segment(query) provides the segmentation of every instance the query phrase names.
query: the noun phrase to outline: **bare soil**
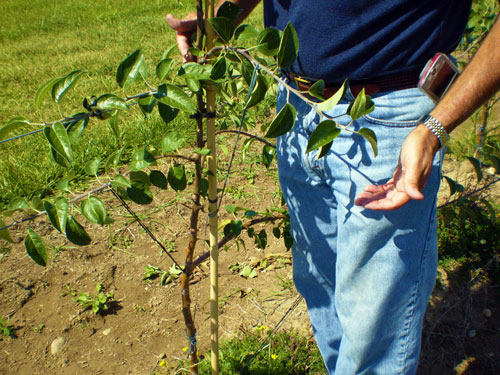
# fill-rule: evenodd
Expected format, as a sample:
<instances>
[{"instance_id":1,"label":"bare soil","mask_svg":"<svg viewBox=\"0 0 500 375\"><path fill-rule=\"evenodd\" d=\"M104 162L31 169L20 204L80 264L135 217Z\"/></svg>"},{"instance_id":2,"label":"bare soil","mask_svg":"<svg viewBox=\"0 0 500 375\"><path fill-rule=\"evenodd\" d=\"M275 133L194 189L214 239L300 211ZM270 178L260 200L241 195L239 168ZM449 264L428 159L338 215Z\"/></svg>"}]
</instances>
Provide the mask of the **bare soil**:
<instances>
[{"instance_id":1,"label":"bare soil","mask_svg":"<svg viewBox=\"0 0 500 375\"><path fill-rule=\"evenodd\" d=\"M26 255L23 242L26 225L20 225L12 233L16 243L9 247L10 251L0 262L0 316L7 317L14 328L14 337L2 337L0 343L0 374L153 374L173 374L179 359L186 357L185 349L189 344L184 332L179 283L175 281L167 286L160 285L159 279L143 280L145 266L152 265L168 270L172 263L110 193L106 192L99 195L106 203L115 222L111 228L115 244L111 245L109 228L93 225L85 227L93 239L91 246L75 247L49 225L47 217L42 217L29 224L44 238L45 243L57 250L53 260L46 269L36 265ZM455 272L439 271L438 281L425 322L421 363L419 374L500 374L500 309L499 288L478 276L466 277L458 266ZM291 259L282 242L272 235L272 226L268 225L268 248L263 252L243 233L245 247L232 245L220 253L220 334L222 340L233 337L238 330L264 325L272 328L296 300L297 294L291 285ZM172 254L180 264L184 263L189 215L188 193L179 194L167 189L156 193L153 204L147 206L131 205L163 243L171 241L177 251ZM255 183L240 177L229 182L233 189L226 196L223 204L245 205L257 211L279 203L276 178L263 168L256 168ZM208 263L204 263L193 279L191 293L194 308L199 352L204 354L209 348ZM72 293L84 292L94 295L98 282L115 296L104 315L96 315L90 310L83 311L73 300ZM304 301L285 320L282 330L294 328L307 336L311 333ZM257 278L246 279L228 268L237 262L256 265L265 258L268 265L259 269ZM203 242L199 241L198 255L202 253ZM231 218L223 209L222 218ZM160 367L161 360L168 365ZM203 225L199 236L204 235Z\"/></svg>"}]
</instances>

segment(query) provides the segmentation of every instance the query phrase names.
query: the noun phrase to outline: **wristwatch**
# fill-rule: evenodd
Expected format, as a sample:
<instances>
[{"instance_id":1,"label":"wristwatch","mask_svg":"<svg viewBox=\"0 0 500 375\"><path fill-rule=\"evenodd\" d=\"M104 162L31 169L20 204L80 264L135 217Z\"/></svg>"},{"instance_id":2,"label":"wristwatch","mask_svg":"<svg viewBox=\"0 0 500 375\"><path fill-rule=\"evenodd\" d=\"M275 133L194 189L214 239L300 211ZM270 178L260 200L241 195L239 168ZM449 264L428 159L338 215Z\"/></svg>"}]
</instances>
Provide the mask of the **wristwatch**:
<instances>
[{"instance_id":1,"label":"wristwatch","mask_svg":"<svg viewBox=\"0 0 500 375\"><path fill-rule=\"evenodd\" d=\"M449 141L450 137L440 122L435 118L429 114L423 116L419 121L428 128L437 137L440 144L440 149L442 149L446 144Z\"/></svg>"}]
</instances>

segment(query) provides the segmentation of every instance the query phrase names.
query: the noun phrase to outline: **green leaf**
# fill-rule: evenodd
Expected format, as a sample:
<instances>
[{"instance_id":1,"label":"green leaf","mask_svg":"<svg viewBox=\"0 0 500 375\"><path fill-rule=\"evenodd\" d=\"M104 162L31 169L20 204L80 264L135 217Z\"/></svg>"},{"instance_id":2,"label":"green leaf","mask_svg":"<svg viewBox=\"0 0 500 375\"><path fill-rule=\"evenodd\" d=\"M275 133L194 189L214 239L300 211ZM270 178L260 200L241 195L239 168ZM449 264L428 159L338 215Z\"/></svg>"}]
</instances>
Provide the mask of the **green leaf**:
<instances>
[{"instance_id":1,"label":"green leaf","mask_svg":"<svg viewBox=\"0 0 500 375\"><path fill-rule=\"evenodd\" d=\"M191 99L182 89L178 87L173 85L167 84L167 96L158 100L172 107L188 112L192 113L196 112L197 108L195 104Z\"/></svg>"},{"instance_id":2,"label":"green leaf","mask_svg":"<svg viewBox=\"0 0 500 375\"><path fill-rule=\"evenodd\" d=\"M58 190L66 192L70 192L69 185L70 179L68 178L64 178L60 180L55 185Z\"/></svg>"},{"instance_id":3,"label":"green leaf","mask_svg":"<svg viewBox=\"0 0 500 375\"><path fill-rule=\"evenodd\" d=\"M247 265L243 269L240 273L241 276L245 278L253 278L257 277L257 273L256 270Z\"/></svg>"},{"instance_id":4,"label":"green leaf","mask_svg":"<svg viewBox=\"0 0 500 375\"><path fill-rule=\"evenodd\" d=\"M227 65L226 59L225 57L221 57L214 63L212 71L210 77L213 80L223 79L226 73Z\"/></svg>"},{"instance_id":5,"label":"green leaf","mask_svg":"<svg viewBox=\"0 0 500 375\"><path fill-rule=\"evenodd\" d=\"M172 152L177 150L178 149L183 146L185 139L177 132L173 131L168 133L167 133L165 137L162 139L161 144L161 150L166 153Z\"/></svg>"},{"instance_id":6,"label":"green leaf","mask_svg":"<svg viewBox=\"0 0 500 375\"><path fill-rule=\"evenodd\" d=\"M168 183L167 178L162 172L157 170L154 170L150 172L149 178L152 184L157 187L164 190L168 188Z\"/></svg>"},{"instance_id":7,"label":"green leaf","mask_svg":"<svg viewBox=\"0 0 500 375\"><path fill-rule=\"evenodd\" d=\"M200 195L203 197L207 197L208 193L208 186L209 188L208 180L204 178L203 177L200 181Z\"/></svg>"},{"instance_id":8,"label":"green leaf","mask_svg":"<svg viewBox=\"0 0 500 375\"><path fill-rule=\"evenodd\" d=\"M42 240L38 234L30 228L28 228L28 233L26 237L24 242L27 253L30 258L36 263L41 266L45 267L47 263L47 253L46 248Z\"/></svg>"},{"instance_id":9,"label":"green leaf","mask_svg":"<svg viewBox=\"0 0 500 375\"><path fill-rule=\"evenodd\" d=\"M257 78L256 84L248 102L246 105L246 108L250 108L250 107L254 106L264 99L265 96L268 89L268 84L266 80L262 75L258 75Z\"/></svg>"},{"instance_id":10,"label":"green leaf","mask_svg":"<svg viewBox=\"0 0 500 375\"><path fill-rule=\"evenodd\" d=\"M75 244L80 246L84 246L90 244L91 240L89 236L85 230L77 220L71 215L70 215L66 223L65 231L67 239L71 242Z\"/></svg>"},{"instance_id":11,"label":"green leaf","mask_svg":"<svg viewBox=\"0 0 500 375\"><path fill-rule=\"evenodd\" d=\"M358 131L358 135L359 134L365 138L370 144L373 150L375 158L378 155L377 140L375 133L371 130L367 128L362 128Z\"/></svg>"},{"instance_id":12,"label":"green leaf","mask_svg":"<svg viewBox=\"0 0 500 375\"><path fill-rule=\"evenodd\" d=\"M489 160L491 163L494 169L496 174L500 174L500 159L497 157L493 155L489 154L484 154Z\"/></svg>"},{"instance_id":13,"label":"green leaf","mask_svg":"<svg viewBox=\"0 0 500 375\"><path fill-rule=\"evenodd\" d=\"M279 49L281 40L280 31L274 28L266 28L260 32L257 38L257 43L259 44L257 50L263 54L269 56L273 56L277 54Z\"/></svg>"},{"instance_id":14,"label":"green leaf","mask_svg":"<svg viewBox=\"0 0 500 375\"><path fill-rule=\"evenodd\" d=\"M184 165L180 164L176 164L171 167L170 168L168 172L168 181L172 188L176 191L181 191L185 189L187 185L187 179L186 177Z\"/></svg>"},{"instance_id":15,"label":"green leaf","mask_svg":"<svg viewBox=\"0 0 500 375\"><path fill-rule=\"evenodd\" d=\"M259 34L258 30L253 26L248 24L244 24L239 26L236 28L234 35L235 40L242 41L248 40L251 39L255 39ZM279 44L279 36L278 38L278 46Z\"/></svg>"},{"instance_id":16,"label":"green leaf","mask_svg":"<svg viewBox=\"0 0 500 375\"><path fill-rule=\"evenodd\" d=\"M231 39L234 33L234 26L231 21L223 17L216 17L210 18L208 20L218 35L223 41L226 45Z\"/></svg>"},{"instance_id":17,"label":"green leaf","mask_svg":"<svg viewBox=\"0 0 500 375\"><path fill-rule=\"evenodd\" d=\"M450 191L450 196L454 195L457 191L464 191L460 189L460 187L461 185L451 178L447 176L443 176L443 178L447 181ZM463 185L462 188L463 190Z\"/></svg>"},{"instance_id":18,"label":"green leaf","mask_svg":"<svg viewBox=\"0 0 500 375\"><path fill-rule=\"evenodd\" d=\"M132 186L127 179L123 175L119 174L117 175L116 175L112 183L113 186L116 187L123 187L127 188L128 187L132 187Z\"/></svg>"},{"instance_id":19,"label":"green leaf","mask_svg":"<svg viewBox=\"0 0 500 375\"><path fill-rule=\"evenodd\" d=\"M120 140L121 139L121 135L118 124L119 123L118 119L118 115L119 113L117 110L116 112L113 116L108 119L108 123L112 131L112 132L116 139Z\"/></svg>"},{"instance_id":20,"label":"green leaf","mask_svg":"<svg viewBox=\"0 0 500 375\"><path fill-rule=\"evenodd\" d=\"M166 124L167 124L173 120L177 115L179 111L179 110L161 102L158 102L158 109L160 116L164 122Z\"/></svg>"},{"instance_id":21,"label":"green leaf","mask_svg":"<svg viewBox=\"0 0 500 375\"><path fill-rule=\"evenodd\" d=\"M263 249L267 246L267 234L264 228L258 234L254 235L254 241L258 248Z\"/></svg>"},{"instance_id":22,"label":"green leaf","mask_svg":"<svg viewBox=\"0 0 500 375\"><path fill-rule=\"evenodd\" d=\"M173 53L177 51L177 46L175 45L171 45L173 46L168 47L164 52L162 56L162 60L169 58Z\"/></svg>"},{"instance_id":23,"label":"green leaf","mask_svg":"<svg viewBox=\"0 0 500 375\"><path fill-rule=\"evenodd\" d=\"M350 104L347 110L353 121L357 120L363 116L368 114L373 111L375 107L373 102L370 97L365 94L364 87L356 98L354 102Z\"/></svg>"},{"instance_id":24,"label":"green leaf","mask_svg":"<svg viewBox=\"0 0 500 375\"><path fill-rule=\"evenodd\" d=\"M156 161L151 153L150 153L145 149L136 149L132 154L130 166L131 171L138 171L147 167L158 164L156 162Z\"/></svg>"},{"instance_id":25,"label":"green leaf","mask_svg":"<svg viewBox=\"0 0 500 375\"><path fill-rule=\"evenodd\" d=\"M272 147L268 145L264 145L262 152L262 160L267 169L268 168L269 168L276 154L276 148Z\"/></svg>"},{"instance_id":26,"label":"green leaf","mask_svg":"<svg viewBox=\"0 0 500 375\"><path fill-rule=\"evenodd\" d=\"M297 33L291 23L289 22L285 28L282 35L278 53L277 58L278 66L283 68L287 68L291 66L297 58L299 49Z\"/></svg>"},{"instance_id":27,"label":"green leaf","mask_svg":"<svg viewBox=\"0 0 500 375\"><path fill-rule=\"evenodd\" d=\"M325 84L323 80L319 80L314 83L309 89L308 94L318 99L323 101L325 100L324 96Z\"/></svg>"},{"instance_id":28,"label":"green leaf","mask_svg":"<svg viewBox=\"0 0 500 375\"><path fill-rule=\"evenodd\" d=\"M270 125L265 137L271 138L275 138L282 135L286 133L293 128L295 121L296 115L296 111L292 104L287 103L284 106L273 120Z\"/></svg>"},{"instance_id":29,"label":"green leaf","mask_svg":"<svg viewBox=\"0 0 500 375\"><path fill-rule=\"evenodd\" d=\"M172 66L173 60L172 58L166 58L164 59L163 59L157 64L156 69L156 74L159 80L163 81L167 78Z\"/></svg>"},{"instance_id":30,"label":"green leaf","mask_svg":"<svg viewBox=\"0 0 500 375\"><path fill-rule=\"evenodd\" d=\"M26 199L20 197L16 197L9 202L9 206L8 206L10 211L15 211L23 209L27 210L30 209L30 206Z\"/></svg>"},{"instance_id":31,"label":"green leaf","mask_svg":"<svg viewBox=\"0 0 500 375\"><path fill-rule=\"evenodd\" d=\"M83 215L88 221L101 225L108 224L113 221L108 217L106 209L104 203L98 198L94 196L90 196L90 197L82 202L80 207Z\"/></svg>"},{"instance_id":32,"label":"green leaf","mask_svg":"<svg viewBox=\"0 0 500 375\"><path fill-rule=\"evenodd\" d=\"M54 101L58 103L64 95L79 79L79 78L85 73L79 70L76 70L60 78L52 87L51 94Z\"/></svg>"},{"instance_id":33,"label":"green leaf","mask_svg":"<svg viewBox=\"0 0 500 375\"><path fill-rule=\"evenodd\" d=\"M308 153L321 147L326 145L334 140L341 132L341 131L333 120L325 120L318 124L316 128L312 133L309 138L307 146L306 153Z\"/></svg>"},{"instance_id":34,"label":"green leaf","mask_svg":"<svg viewBox=\"0 0 500 375\"><path fill-rule=\"evenodd\" d=\"M73 144L81 135L85 129L89 121L89 119L88 118L70 123L66 128L66 131L68 135L71 144Z\"/></svg>"},{"instance_id":35,"label":"green leaf","mask_svg":"<svg viewBox=\"0 0 500 375\"><path fill-rule=\"evenodd\" d=\"M8 242L13 243L13 242L12 238L8 229L7 228L5 229L0 229L0 239L3 239ZM0 218L0 228L5 227L7 226L4 220Z\"/></svg>"},{"instance_id":36,"label":"green leaf","mask_svg":"<svg viewBox=\"0 0 500 375\"><path fill-rule=\"evenodd\" d=\"M98 171L100 164L102 160L100 157L98 157L91 160L86 163L84 168L86 173L91 176L97 176Z\"/></svg>"},{"instance_id":37,"label":"green leaf","mask_svg":"<svg viewBox=\"0 0 500 375\"><path fill-rule=\"evenodd\" d=\"M57 122L50 127L44 127L44 133L50 145L55 152L70 165L73 160L72 151L71 147L71 143L65 128L61 123Z\"/></svg>"},{"instance_id":38,"label":"green leaf","mask_svg":"<svg viewBox=\"0 0 500 375\"><path fill-rule=\"evenodd\" d=\"M14 117L9 120L6 125L0 128L0 141L6 139L8 134L12 132L18 128L21 127L30 123L28 119L24 117L18 116L19 117Z\"/></svg>"},{"instance_id":39,"label":"green leaf","mask_svg":"<svg viewBox=\"0 0 500 375\"><path fill-rule=\"evenodd\" d=\"M316 157L316 159L319 159L325 156L331 148L333 144L333 141L330 142L320 147L320 149L318 154Z\"/></svg>"},{"instance_id":40,"label":"green leaf","mask_svg":"<svg viewBox=\"0 0 500 375\"><path fill-rule=\"evenodd\" d=\"M189 90L194 93L198 93L201 89L201 85L199 80L193 79L185 78Z\"/></svg>"},{"instance_id":41,"label":"green leaf","mask_svg":"<svg viewBox=\"0 0 500 375\"><path fill-rule=\"evenodd\" d=\"M213 66L207 64L203 65L193 62L186 63L179 69L178 74L180 76L187 79L204 80L209 80L212 74Z\"/></svg>"},{"instance_id":42,"label":"green leaf","mask_svg":"<svg viewBox=\"0 0 500 375\"><path fill-rule=\"evenodd\" d=\"M218 8L216 16L219 17L223 17L229 19L230 21L234 21L241 12L241 8L237 5L232 2L228 1L226 1Z\"/></svg>"},{"instance_id":43,"label":"green leaf","mask_svg":"<svg viewBox=\"0 0 500 375\"><path fill-rule=\"evenodd\" d=\"M131 172L130 173L130 180L133 186L140 187L147 187L151 185L151 181L149 176L146 172L142 171L133 171Z\"/></svg>"},{"instance_id":44,"label":"green leaf","mask_svg":"<svg viewBox=\"0 0 500 375\"><path fill-rule=\"evenodd\" d=\"M211 152L211 150L207 148L200 149L198 148L193 151L193 152L197 154L206 156L210 154Z\"/></svg>"},{"instance_id":45,"label":"green leaf","mask_svg":"<svg viewBox=\"0 0 500 375\"><path fill-rule=\"evenodd\" d=\"M138 204L146 205L151 203L153 199L152 194L149 188L150 187L142 186L136 186L134 180L131 188L127 188L126 192L129 199Z\"/></svg>"},{"instance_id":46,"label":"green leaf","mask_svg":"<svg viewBox=\"0 0 500 375\"><path fill-rule=\"evenodd\" d=\"M106 174L112 168L117 168L120 163L121 157L123 153L123 149L124 148L120 149L111 155L110 156L107 161L105 166Z\"/></svg>"},{"instance_id":47,"label":"green leaf","mask_svg":"<svg viewBox=\"0 0 500 375\"><path fill-rule=\"evenodd\" d=\"M124 60L120 64L117 70L116 76L116 80L120 87L125 88L137 79L137 78L142 72L144 68L144 56L141 50L137 50L131 54Z\"/></svg>"},{"instance_id":48,"label":"green leaf","mask_svg":"<svg viewBox=\"0 0 500 375\"><path fill-rule=\"evenodd\" d=\"M128 106L125 100L113 94L103 94L96 100L96 104L95 108L101 110L128 110Z\"/></svg>"},{"instance_id":49,"label":"green leaf","mask_svg":"<svg viewBox=\"0 0 500 375\"><path fill-rule=\"evenodd\" d=\"M323 102L318 104L317 107L319 111L325 112L329 111L337 105L343 97L345 93L346 83L347 85L347 80L345 80L342 85L340 89L333 95L330 98Z\"/></svg>"},{"instance_id":50,"label":"green leaf","mask_svg":"<svg viewBox=\"0 0 500 375\"><path fill-rule=\"evenodd\" d=\"M481 167L481 162L477 159L473 157L469 156L467 158L474 168L476 175L477 181L478 183L482 180L483 176L482 170Z\"/></svg>"},{"instance_id":51,"label":"green leaf","mask_svg":"<svg viewBox=\"0 0 500 375\"><path fill-rule=\"evenodd\" d=\"M40 109L43 101L47 95L51 92L53 87L61 78L60 77L51 79L40 86L35 95L35 104L38 109Z\"/></svg>"},{"instance_id":52,"label":"green leaf","mask_svg":"<svg viewBox=\"0 0 500 375\"><path fill-rule=\"evenodd\" d=\"M44 212L45 210L43 203L39 196L34 196L30 203L31 208L38 212Z\"/></svg>"},{"instance_id":53,"label":"green leaf","mask_svg":"<svg viewBox=\"0 0 500 375\"><path fill-rule=\"evenodd\" d=\"M65 229L69 210L69 203L65 198L61 197L56 200L54 205L47 201L44 201L44 207L49 219L52 224L59 232L63 233Z\"/></svg>"},{"instance_id":54,"label":"green leaf","mask_svg":"<svg viewBox=\"0 0 500 375\"><path fill-rule=\"evenodd\" d=\"M139 98L138 100L138 104L144 115L152 113L153 110L156 103L155 97L151 96L147 96L149 97Z\"/></svg>"}]
</instances>

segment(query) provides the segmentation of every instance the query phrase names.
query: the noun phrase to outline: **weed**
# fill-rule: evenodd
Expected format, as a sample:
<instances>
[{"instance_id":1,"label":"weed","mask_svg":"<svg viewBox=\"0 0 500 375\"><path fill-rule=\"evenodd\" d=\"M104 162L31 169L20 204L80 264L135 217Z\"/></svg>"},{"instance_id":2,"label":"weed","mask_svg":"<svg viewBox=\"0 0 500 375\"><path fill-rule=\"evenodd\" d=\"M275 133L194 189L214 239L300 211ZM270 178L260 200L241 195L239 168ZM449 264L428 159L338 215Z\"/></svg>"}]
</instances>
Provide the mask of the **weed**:
<instances>
[{"instance_id":1,"label":"weed","mask_svg":"<svg viewBox=\"0 0 500 375\"><path fill-rule=\"evenodd\" d=\"M82 307L83 311L92 308L93 314L99 314L103 315L109 308L108 304L113 297L114 297L112 293L103 294L104 287L99 282L96 287L97 296L92 296L88 293L81 293L76 297L72 297L73 301Z\"/></svg>"},{"instance_id":2,"label":"weed","mask_svg":"<svg viewBox=\"0 0 500 375\"><path fill-rule=\"evenodd\" d=\"M8 319L6 318L0 317L0 339L2 339L2 337L14 337L14 327L10 325L10 323Z\"/></svg>"},{"instance_id":3,"label":"weed","mask_svg":"<svg viewBox=\"0 0 500 375\"><path fill-rule=\"evenodd\" d=\"M42 333L42 332L45 327L46 326L42 323L38 325L34 327L33 326L33 331L36 333Z\"/></svg>"},{"instance_id":4,"label":"weed","mask_svg":"<svg viewBox=\"0 0 500 375\"><path fill-rule=\"evenodd\" d=\"M154 266L150 265L145 267L145 272L143 276L143 280L152 280L160 277L160 285L166 285L170 283L174 280L178 278L182 272L182 270L178 268L174 263L169 270L170 271L166 271Z\"/></svg>"},{"instance_id":5,"label":"weed","mask_svg":"<svg viewBox=\"0 0 500 375\"><path fill-rule=\"evenodd\" d=\"M282 289L286 291L291 291L294 285L292 279L287 277L281 277L278 275L276 275L276 276L278 280L277 285Z\"/></svg>"},{"instance_id":6,"label":"weed","mask_svg":"<svg viewBox=\"0 0 500 375\"><path fill-rule=\"evenodd\" d=\"M258 328L252 331L244 331L237 337L222 343L220 349L220 373L227 375L251 374L260 375L276 375L291 374L295 375L320 374L327 374L318 349L313 340L302 336L292 331L277 333L268 341L268 330L265 326L262 330ZM200 375L210 374L210 354L200 363L199 370Z\"/></svg>"},{"instance_id":7,"label":"weed","mask_svg":"<svg viewBox=\"0 0 500 375\"><path fill-rule=\"evenodd\" d=\"M500 256L500 237L497 236L500 229L500 223L497 216L492 212L483 208L480 202L469 200L465 200L458 204L451 206L447 206L439 210L438 223L438 252L440 265L446 268L457 264L464 265L468 268L474 269L481 268L494 257Z\"/></svg>"}]
</instances>

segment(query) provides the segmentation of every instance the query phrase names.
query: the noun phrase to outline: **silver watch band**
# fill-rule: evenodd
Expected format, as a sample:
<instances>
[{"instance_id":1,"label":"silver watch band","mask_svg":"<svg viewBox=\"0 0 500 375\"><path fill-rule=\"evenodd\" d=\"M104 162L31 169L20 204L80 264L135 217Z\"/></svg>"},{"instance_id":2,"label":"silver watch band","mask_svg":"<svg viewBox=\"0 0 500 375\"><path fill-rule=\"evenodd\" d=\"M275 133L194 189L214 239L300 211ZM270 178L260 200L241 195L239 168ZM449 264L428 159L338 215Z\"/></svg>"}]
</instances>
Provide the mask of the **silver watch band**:
<instances>
[{"instance_id":1,"label":"silver watch band","mask_svg":"<svg viewBox=\"0 0 500 375\"><path fill-rule=\"evenodd\" d=\"M446 131L442 125L437 119L430 115L426 115L421 119L421 123L427 127L438 139L440 144L440 149L444 147L449 140L450 138L449 134Z\"/></svg>"}]
</instances>

